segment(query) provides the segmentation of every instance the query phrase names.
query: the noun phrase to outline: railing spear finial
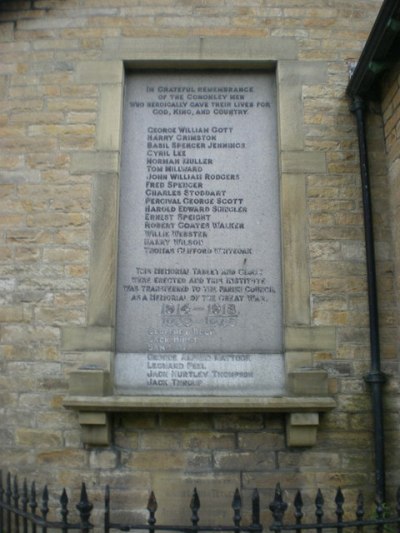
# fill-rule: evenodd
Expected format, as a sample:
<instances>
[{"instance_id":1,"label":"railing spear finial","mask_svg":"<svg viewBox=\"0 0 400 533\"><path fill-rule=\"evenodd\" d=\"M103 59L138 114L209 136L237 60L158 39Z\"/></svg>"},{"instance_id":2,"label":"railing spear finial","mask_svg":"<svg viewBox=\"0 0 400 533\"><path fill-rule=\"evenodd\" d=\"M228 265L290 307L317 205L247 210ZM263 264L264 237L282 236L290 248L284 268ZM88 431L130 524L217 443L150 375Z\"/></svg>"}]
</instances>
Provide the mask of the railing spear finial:
<instances>
[{"instance_id":1,"label":"railing spear finial","mask_svg":"<svg viewBox=\"0 0 400 533\"><path fill-rule=\"evenodd\" d=\"M282 492L279 482L276 486L274 498L273 502L268 506L271 511L274 519L274 522L271 527L274 531L279 532L283 524L283 518L288 506L288 505L283 499Z\"/></svg>"}]
</instances>

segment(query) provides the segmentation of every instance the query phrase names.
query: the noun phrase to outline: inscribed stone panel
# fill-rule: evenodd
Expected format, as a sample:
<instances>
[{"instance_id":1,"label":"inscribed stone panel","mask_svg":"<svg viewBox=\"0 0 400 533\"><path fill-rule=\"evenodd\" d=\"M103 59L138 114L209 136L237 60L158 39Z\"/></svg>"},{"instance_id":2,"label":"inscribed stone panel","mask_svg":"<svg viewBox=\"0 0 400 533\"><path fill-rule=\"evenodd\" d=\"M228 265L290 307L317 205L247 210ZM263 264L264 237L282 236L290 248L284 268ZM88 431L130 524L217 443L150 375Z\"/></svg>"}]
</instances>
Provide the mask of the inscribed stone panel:
<instances>
[{"instance_id":1,"label":"inscribed stone panel","mask_svg":"<svg viewBox=\"0 0 400 533\"><path fill-rule=\"evenodd\" d=\"M123 150L122 155L118 271L116 385L120 393L159 394L280 394L283 389L281 260L275 81L274 73L256 72L207 72L173 73L128 73L125 96Z\"/></svg>"}]
</instances>

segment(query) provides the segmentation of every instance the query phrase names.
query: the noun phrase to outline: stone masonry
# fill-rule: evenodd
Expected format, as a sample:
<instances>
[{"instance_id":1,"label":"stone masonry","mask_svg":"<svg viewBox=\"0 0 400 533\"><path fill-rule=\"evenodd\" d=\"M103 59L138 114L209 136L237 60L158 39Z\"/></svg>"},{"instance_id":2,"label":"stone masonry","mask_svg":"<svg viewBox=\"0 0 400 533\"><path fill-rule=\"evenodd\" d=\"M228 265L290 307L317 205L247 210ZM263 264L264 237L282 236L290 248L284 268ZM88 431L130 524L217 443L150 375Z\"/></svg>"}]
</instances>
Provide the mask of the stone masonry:
<instances>
[{"instance_id":1,"label":"stone masonry","mask_svg":"<svg viewBox=\"0 0 400 533\"><path fill-rule=\"evenodd\" d=\"M396 297L396 312L394 316L394 325L397 331L393 336L396 340L397 354L399 349L400 331L399 310L400 278L399 261L400 199L400 92L400 70L398 64L383 81L382 94L382 111L388 171L388 185L390 197L390 212L392 231L392 239L393 245L392 249L394 266L394 270L393 291ZM394 447L397 440L398 442L398 424L395 422L396 418L394 413L393 424L388 428L390 431L390 441ZM391 370L395 374L398 368L396 358L391 363ZM394 409L388 398L387 403L388 410ZM391 458L389 458L389 464L391 469L393 464Z\"/></svg>"},{"instance_id":2,"label":"stone masonry","mask_svg":"<svg viewBox=\"0 0 400 533\"><path fill-rule=\"evenodd\" d=\"M292 494L300 487L312 501L319 486L328 500L339 486L346 490L362 488L372 494L374 483L372 421L368 388L363 379L369 368L368 313L363 225L356 126L345 94L349 63L358 59L381 4L380 0L80 0L13 0L0 2L0 468L48 483L50 490L67 486L74 497L82 481L86 481L91 499L101 504L103 486L109 482L115 493L114 507L142 514L150 488L154 490L161 504L159 516L187 517L191 489L196 485L210 521L231 520L230 500L236 486L241 490L247 506L254 486L261 491L264 524L268 522L266 509L277 481ZM88 326L89 291L104 290L90 281L91 239L94 197L103 198L92 171L94 160L99 173L113 174L119 160L114 134L97 123L101 106L106 106L112 118L113 98L98 86L116 73L97 70L98 84L87 82L80 65L114 58L116 44L128 47L132 39L152 40L161 37L167 39L209 38L256 39L285 38L296 48L296 61L319 65L324 74L318 83L302 84L304 154L318 154L320 165L305 165L303 217L310 297L302 318L311 328L328 327L334 341L296 354L298 365L327 370L329 393L336 399L336 409L322 415L316 445L307 449L285 446L285 415L278 413L176 413L118 413L113 416L113 444L105 447L83 446L77 413L62 406L71 372L86 362L77 348L65 349L65 334L72 328ZM381 108L370 106L369 132L383 365L389 377L385 389L389 493L399 484L399 387L398 383L400 272L400 130L399 69L388 82ZM99 144L112 146L108 160L96 155ZM289 176L298 163L295 158L291 168L283 169ZM89 354L87 362L96 361L96 351Z\"/></svg>"}]
</instances>

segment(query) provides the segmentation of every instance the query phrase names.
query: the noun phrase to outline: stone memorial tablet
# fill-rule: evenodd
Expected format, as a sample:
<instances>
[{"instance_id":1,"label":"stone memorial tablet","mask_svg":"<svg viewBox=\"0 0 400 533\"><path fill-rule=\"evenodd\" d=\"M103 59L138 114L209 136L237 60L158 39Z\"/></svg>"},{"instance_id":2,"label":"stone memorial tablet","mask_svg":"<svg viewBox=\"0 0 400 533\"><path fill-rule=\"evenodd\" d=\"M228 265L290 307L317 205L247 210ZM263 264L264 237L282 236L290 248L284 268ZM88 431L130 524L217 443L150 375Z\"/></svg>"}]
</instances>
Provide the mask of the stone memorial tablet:
<instances>
[{"instance_id":1,"label":"stone memorial tablet","mask_svg":"<svg viewBox=\"0 0 400 533\"><path fill-rule=\"evenodd\" d=\"M283 393L281 255L279 181L278 176L275 77L273 73L255 72L200 72L171 73L157 72L127 74L124 114L124 140L122 150L117 305L117 351L115 364L116 388L121 394L184 395L275 395Z\"/></svg>"}]
</instances>

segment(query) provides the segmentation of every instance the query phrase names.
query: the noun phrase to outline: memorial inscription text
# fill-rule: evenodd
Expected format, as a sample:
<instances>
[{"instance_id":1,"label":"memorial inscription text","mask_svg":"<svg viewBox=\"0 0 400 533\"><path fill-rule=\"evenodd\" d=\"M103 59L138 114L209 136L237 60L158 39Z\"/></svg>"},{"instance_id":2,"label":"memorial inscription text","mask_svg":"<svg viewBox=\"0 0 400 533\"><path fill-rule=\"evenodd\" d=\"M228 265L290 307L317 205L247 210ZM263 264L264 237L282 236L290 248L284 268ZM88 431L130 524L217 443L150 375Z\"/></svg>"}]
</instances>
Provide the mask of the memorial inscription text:
<instances>
[{"instance_id":1,"label":"memorial inscription text","mask_svg":"<svg viewBox=\"0 0 400 533\"><path fill-rule=\"evenodd\" d=\"M204 390L228 387L239 383L241 388L252 388L257 381L281 373L282 331L279 195L277 158L275 85L273 73L203 73L134 73L127 76L124 116L125 131L122 156L117 311L117 385L124 389L131 387L149 392L167 387Z\"/></svg>"}]
</instances>

